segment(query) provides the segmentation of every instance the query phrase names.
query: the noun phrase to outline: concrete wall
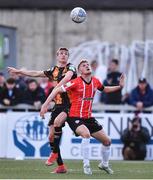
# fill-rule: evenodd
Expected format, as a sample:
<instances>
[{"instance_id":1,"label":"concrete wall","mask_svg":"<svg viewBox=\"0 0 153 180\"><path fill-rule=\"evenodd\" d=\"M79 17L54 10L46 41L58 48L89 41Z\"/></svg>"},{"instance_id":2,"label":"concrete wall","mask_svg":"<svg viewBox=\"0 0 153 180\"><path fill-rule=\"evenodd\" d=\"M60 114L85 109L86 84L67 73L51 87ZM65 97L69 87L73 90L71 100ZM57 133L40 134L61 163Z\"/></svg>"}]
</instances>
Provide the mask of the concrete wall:
<instances>
[{"instance_id":1,"label":"concrete wall","mask_svg":"<svg viewBox=\"0 0 153 180\"><path fill-rule=\"evenodd\" d=\"M12 26L17 28L17 61L18 67L26 67L29 69L45 69L49 67L53 62L54 57L56 49L61 46L65 46L69 48L77 45L83 42L91 40L96 40L107 41L113 43L117 42L118 43L128 45L134 40L142 40L153 39L153 11L87 11L88 16L87 21L81 24L77 24L73 23L69 17L69 11L30 11L24 10L20 11L16 10L0 10L0 25Z\"/></svg>"}]
</instances>

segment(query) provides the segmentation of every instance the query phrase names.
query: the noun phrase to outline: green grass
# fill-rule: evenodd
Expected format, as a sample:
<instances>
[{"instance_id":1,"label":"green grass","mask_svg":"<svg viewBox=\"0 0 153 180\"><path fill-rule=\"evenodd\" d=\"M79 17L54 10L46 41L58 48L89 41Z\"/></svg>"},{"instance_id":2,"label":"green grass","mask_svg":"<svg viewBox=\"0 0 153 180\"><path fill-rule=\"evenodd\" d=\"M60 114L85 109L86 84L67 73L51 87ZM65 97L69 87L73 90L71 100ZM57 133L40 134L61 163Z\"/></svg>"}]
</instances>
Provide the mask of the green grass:
<instances>
[{"instance_id":1,"label":"green grass","mask_svg":"<svg viewBox=\"0 0 153 180\"><path fill-rule=\"evenodd\" d=\"M52 174L51 172L56 166L56 164L52 166L48 167L44 165L45 160L18 160L0 159L0 179L152 179L153 177L153 162L149 161L111 161L110 163L114 171L114 175L109 175L102 171L97 168L98 162L96 161L91 161L91 165L93 172L93 174L89 176L90 175L85 175L83 174L82 165L82 161L73 160L69 160L65 161L65 163L69 170L68 173L64 174Z\"/></svg>"}]
</instances>

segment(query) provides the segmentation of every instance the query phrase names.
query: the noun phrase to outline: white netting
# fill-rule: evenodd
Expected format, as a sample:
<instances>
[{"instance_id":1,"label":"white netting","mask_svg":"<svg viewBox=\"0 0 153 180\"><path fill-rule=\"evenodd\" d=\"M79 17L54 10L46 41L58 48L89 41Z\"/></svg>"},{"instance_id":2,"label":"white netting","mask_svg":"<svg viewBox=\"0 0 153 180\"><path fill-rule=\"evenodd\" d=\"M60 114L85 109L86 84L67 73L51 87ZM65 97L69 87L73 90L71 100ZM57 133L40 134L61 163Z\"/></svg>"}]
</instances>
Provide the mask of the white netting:
<instances>
[{"instance_id":1,"label":"white netting","mask_svg":"<svg viewBox=\"0 0 153 180\"><path fill-rule=\"evenodd\" d=\"M153 88L153 41L148 40L144 42L140 41L134 41L131 45L127 46L118 44L111 44L107 42L93 41L91 41L83 43L76 47L70 49L70 62L77 66L80 60L83 59L88 59L90 63L93 60L97 60L99 64L103 64L107 66L108 66L109 61L113 58L117 58L120 62L120 69L118 69L126 75L126 82L125 86L123 90L123 94L127 92L129 92L137 85L139 76L140 77L145 77Z\"/></svg>"}]
</instances>

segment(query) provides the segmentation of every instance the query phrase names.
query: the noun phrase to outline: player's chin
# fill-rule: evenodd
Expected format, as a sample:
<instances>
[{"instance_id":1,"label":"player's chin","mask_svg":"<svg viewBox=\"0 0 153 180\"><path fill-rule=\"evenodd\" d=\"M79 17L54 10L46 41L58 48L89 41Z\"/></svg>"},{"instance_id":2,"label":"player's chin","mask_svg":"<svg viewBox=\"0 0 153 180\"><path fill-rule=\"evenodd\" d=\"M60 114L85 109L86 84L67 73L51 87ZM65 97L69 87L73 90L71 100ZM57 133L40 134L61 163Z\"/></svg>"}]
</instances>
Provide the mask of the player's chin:
<instances>
[{"instance_id":1,"label":"player's chin","mask_svg":"<svg viewBox=\"0 0 153 180\"><path fill-rule=\"evenodd\" d=\"M87 75L91 75L92 74L91 71L87 71L86 74Z\"/></svg>"},{"instance_id":2,"label":"player's chin","mask_svg":"<svg viewBox=\"0 0 153 180\"><path fill-rule=\"evenodd\" d=\"M62 60L61 58L61 62L67 62L67 59L63 58Z\"/></svg>"}]
</instances>

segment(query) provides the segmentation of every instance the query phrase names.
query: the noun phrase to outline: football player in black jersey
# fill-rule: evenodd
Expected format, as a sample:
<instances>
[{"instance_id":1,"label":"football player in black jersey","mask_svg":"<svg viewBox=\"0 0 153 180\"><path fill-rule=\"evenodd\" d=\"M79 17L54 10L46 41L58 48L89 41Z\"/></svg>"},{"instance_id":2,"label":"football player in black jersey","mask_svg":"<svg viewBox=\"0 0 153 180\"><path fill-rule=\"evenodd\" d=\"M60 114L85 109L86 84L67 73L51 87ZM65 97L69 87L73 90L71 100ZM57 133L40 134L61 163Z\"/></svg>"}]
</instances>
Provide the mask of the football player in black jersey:
<instances>
[{"instance_id":1,"label":"football player in black jersey","mask_svg":"<svg viewBox=\"0 0 153 180\"><path fill-rule=\"evenodd\" d=\"M62 133L62 126L64 126L64 123L67 117L67 115L70 105L70 104L67 92L62 94L58 94L55 99L55 104L53 112L51 113L51 117L49 123L48 122L49 128L49 140L52 152L46 162L46 165L50 166L51 165L57 160L58 166L54 171L54 173L64 173L68 172L64 164L61 156L60 151L59 145ZM75 67L70 63L68 63L69 52L67 48L63 47L58 49L56 56L57 60L57 65L53 67L50 69L43 71L27 70L17 69L13 67L8 67L8 71L10 74L23 75L33 77L46 77L46 76L55 84L55 88L60 86L66 83L70 80L74 78L76 78L77 75Z\"/></svg>"}]
</instances>

